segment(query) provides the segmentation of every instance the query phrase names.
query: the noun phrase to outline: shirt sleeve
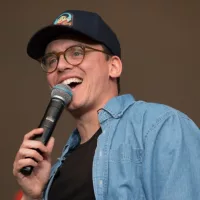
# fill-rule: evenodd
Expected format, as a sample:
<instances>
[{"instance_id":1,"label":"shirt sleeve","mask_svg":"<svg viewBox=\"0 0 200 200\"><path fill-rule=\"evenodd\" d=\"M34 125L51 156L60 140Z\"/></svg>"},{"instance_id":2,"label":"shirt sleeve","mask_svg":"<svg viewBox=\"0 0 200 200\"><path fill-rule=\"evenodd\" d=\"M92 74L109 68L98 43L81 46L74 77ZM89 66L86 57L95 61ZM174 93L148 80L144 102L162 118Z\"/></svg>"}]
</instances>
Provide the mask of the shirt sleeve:
<instances>
[{"instance_id":1,"label":"shirt sleeve","mask_svg":"<svg viewBox=\"0 0 200 200\"><path fill-rule=\"evenodd\" d=\"M148 200L200 200L200 131L193 121L179 111L166 113L154 122L146 134L144 144L145 148L144 153L143 177L144 189Z\"/></svg>"}]
</instances>

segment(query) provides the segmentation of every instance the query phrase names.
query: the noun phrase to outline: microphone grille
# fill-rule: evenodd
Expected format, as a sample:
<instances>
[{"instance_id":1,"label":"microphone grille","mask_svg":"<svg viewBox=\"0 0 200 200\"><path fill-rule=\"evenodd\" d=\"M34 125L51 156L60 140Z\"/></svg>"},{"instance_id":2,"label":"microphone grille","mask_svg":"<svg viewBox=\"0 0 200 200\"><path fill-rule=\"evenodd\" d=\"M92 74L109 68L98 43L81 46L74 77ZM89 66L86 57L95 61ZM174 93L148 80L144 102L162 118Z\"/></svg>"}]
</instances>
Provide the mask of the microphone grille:
<instances>
[{"instance_id":1,"label":"microphone grille","mask_svg":"<svg viewBox=\"0 0 200 200\"><path fill-rule=\"evenodd\" d=\"M72 98L72 92L71 88L67 85L63 84L59 84L55 86L54 86L51 93L51 98L59 98L64 101L65 104L71 103L70 102Z\"/></svg>"}]
</instances>

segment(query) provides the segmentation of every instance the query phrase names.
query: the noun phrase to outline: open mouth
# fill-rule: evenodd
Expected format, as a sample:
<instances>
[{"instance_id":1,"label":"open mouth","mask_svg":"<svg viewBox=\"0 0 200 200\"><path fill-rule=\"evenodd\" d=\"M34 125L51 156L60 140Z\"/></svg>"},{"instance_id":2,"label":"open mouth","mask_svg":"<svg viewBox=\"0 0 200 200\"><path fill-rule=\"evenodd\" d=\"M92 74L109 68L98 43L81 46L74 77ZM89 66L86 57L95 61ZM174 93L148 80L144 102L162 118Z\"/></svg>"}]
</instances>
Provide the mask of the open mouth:
<instances>
[{"instance_id":1,"label":"open mouth","mask_svg":"<svg viewBox=\"0 0 200 200\"><path fill-rule=\"evenodd\" d=\"M73 89L74 88L78 85L82 84L80 83L72 83L68 84L69 87Z\"/></svg>"},{"instance_id":2,"label":"open mouth","mask_svg":"<svg viewBox=\"0 0 200 200\"><path fill-rule=\"evenodd\" d=\"M65 80L61 83L64 84L68 85L71 89L73 89L79 85L83 82L83 80L79 78L70 78Z\"/></svg>"}]
</instances>

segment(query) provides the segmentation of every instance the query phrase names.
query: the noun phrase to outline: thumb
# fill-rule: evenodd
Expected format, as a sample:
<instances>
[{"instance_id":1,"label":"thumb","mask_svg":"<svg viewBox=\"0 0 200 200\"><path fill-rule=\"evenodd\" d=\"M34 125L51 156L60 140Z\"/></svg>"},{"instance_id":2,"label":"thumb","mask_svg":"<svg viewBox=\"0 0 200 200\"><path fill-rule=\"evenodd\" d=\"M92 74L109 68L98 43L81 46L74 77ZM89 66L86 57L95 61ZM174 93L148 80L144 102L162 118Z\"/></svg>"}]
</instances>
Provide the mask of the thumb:
<instances>
[{"instance_id":1,"label":"thumb","mask_svg":"<svg viewBox=\"0 0 200 200\"><path fill-rule=\"evenodd\" d=\"M55 140L55 138L53 137L51 137L48 142L47 145L48 152L50 155L52 151L54 146Z\"/></svg>"}]
</instances>

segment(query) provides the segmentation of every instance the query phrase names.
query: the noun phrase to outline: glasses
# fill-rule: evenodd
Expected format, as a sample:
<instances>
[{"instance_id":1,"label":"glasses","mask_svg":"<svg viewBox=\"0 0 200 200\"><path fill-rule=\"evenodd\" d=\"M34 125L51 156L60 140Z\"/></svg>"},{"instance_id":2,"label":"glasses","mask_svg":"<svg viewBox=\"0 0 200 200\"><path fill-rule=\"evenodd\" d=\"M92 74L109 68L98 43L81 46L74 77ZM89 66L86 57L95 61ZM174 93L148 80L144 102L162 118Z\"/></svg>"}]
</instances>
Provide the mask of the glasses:
<instances>
[{"instance_id":1,"label":"glasses","mask_svg":"<svg viewBox=\"0 0 200 200\"><path fill-rule=\"evenodd\" d=\"M71 46L64 51L65 52L49 53L45 55L45 56L40 59L41 66L44 72L45 71L47 73L51 73L55 71L57 68L59 61L60 56L63 55L66 62L70 64L71 65L76 66L80 64L81 64L85 57L87 51L94 51L101 52L108 55L112 55L110 54L104 50L101 50L93 48L88 46L78 45L73 45L75 46ZM89 50L86 50L87 49Z\"/></svg>"}]
</instances>

